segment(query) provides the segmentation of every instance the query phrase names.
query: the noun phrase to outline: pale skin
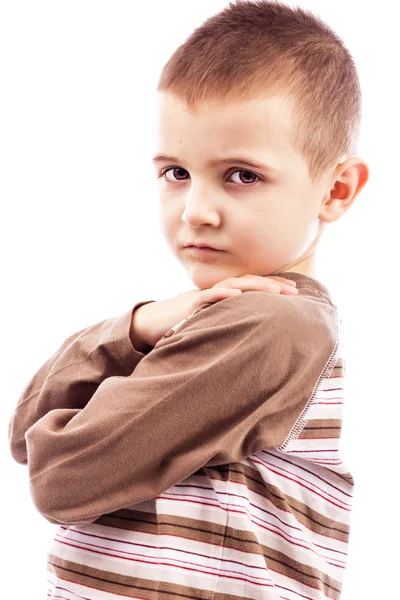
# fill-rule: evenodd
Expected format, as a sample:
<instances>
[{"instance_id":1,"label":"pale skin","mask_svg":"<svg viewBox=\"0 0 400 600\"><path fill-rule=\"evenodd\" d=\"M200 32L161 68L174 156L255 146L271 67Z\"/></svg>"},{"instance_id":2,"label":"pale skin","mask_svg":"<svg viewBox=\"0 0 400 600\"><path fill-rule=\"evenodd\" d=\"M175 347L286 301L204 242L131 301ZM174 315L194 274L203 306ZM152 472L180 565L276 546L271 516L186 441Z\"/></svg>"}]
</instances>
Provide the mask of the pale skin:
<instances>
[{"instance_id":1,"label":"pale skin","mask_svg":"<svg viewBox=\"0 0 400 600\"><path fill-rule=\"evenodd\" d=\"M162 302L175 300L173 316L184 315L173 323L165 316L167 307L155 302L140 307L134 314L132 321L132 338L140 345L153 345L158 335L163 330L161 312L168 326L158 339L171 327L203 303L220 300L211 298L223 289L227 298L228 288L265 289L266 283L280 283L280 293L285 293L284 273L291 271L319 279L316 262L317 245L326 224L336 221L345 214L369 179L369 168L361 158L347 158L328 168L316 183L310 179L306 161L293 148L290 137L292 126L290 104L281 96L262 97L232 102L201 102L191 111L184 102L170 94L157 91L155 125L153 137L155 154L173 157L153 161L159 184L159 213L162 227L168 246L187 272L196 287L188 293L185 307L178 302L185 294ZM195 256L182 246L189 242L203 242L224 251L211 255ZM208 160L245 156L263 167L251 167L236 159L223 164L208 165ZM160 324L156 328L150 324L156 321Z\"/></svg>"}]
</instances>

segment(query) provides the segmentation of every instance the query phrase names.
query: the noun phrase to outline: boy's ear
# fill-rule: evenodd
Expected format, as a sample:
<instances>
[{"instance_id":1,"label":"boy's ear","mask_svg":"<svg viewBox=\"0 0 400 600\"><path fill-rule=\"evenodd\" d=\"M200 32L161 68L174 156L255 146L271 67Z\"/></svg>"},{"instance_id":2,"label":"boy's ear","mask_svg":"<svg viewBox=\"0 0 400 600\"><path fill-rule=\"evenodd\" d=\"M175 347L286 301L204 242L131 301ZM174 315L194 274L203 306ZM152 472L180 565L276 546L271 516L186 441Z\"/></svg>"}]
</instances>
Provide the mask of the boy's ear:
<instances>
[{"instance_id":1,"label":"boy's ear","mask_svg":"<svg viewBox=\"0 0 400 600\"><path fill-rule=\"evenodd\" d=\"M351 158L340 164L336 167L333 179L333 185L330 191L325 198L319 215L319 219L327 223L336 221L350 208L356 197L366 184L369 178L369 168L365 161L359 158Z\"/></svg>"}]
</instances>

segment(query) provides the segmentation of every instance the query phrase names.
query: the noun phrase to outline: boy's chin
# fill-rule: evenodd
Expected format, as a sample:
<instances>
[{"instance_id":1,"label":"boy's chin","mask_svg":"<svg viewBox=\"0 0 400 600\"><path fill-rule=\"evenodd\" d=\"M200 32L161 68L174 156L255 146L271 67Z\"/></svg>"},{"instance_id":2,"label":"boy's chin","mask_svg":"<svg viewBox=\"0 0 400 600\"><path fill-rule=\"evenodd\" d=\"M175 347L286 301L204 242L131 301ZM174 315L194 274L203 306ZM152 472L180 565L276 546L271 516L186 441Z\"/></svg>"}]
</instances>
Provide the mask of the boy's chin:
<instances>
[{"instance_id":1,"label":"boy's chin","mask_svg":"<svg viewBox=\"0 0 400 600\"><path fill-rule=\"evenodd\" d=\"M225 279L239 277L243 274L239 269L235 270L231 268L227 268L220 265L199 263L195 265L185 265L189 277L193 283L194 286L200 290L210 289ZM231 287L227 285L226 287Z\"/></svg>"}]
</instances>

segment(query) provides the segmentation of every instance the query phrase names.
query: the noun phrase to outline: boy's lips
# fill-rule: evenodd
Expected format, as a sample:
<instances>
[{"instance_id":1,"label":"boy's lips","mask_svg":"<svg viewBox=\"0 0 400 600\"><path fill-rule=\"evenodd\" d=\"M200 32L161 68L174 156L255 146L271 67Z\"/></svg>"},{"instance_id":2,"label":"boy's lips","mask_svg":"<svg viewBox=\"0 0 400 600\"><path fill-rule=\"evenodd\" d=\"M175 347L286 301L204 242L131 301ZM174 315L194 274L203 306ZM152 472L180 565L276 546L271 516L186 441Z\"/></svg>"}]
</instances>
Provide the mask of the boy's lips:
<instances>
[{"instance_id":1,"label":"boy's lips","mask_svg":"<svg viewBox=\"0 0 400 600\"><path fill-rule=\"evenodd\" d=\"M198 242L200 243L193 243L185 244L184 248L185 247L193 247L201 249L203 248L206 249L210 249L219 251L223 251L221 249L217 248L207 244L208 243L202 243Z\"/></svg>"},{"instance_id":2,"label":"boy's lips","mask_svg":"<svg viewBox=\"0 0 400 600\"><path fill-rule=\"evenodd\" d=\"M210 247L202 246L204 247L199 247L192 245L190 246L185 246L184 249L194 254L195 255L201 255L214 254L223 252L225 251L221 250Z\"/></svg>"}]
</instances>

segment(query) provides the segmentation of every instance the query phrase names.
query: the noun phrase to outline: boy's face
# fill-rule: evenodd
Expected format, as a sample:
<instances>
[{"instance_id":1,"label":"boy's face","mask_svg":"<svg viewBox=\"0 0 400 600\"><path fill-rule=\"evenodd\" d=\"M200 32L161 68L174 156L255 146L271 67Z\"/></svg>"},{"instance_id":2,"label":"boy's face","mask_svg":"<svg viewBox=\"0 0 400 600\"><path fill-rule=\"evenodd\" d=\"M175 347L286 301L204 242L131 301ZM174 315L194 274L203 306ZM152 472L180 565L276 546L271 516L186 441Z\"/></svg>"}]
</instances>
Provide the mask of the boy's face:
<instances>
[{"instance_id":1,"label":"boy's face","mask_svg":"<svg viewBox=\"0 0 400 600\"><path fill-rule=\"evenodd\" d=\"M161 225L168 244L173 253L186 269L195 286L200 289L210 288L221 280L246 274L266 276L283 271L286 267L306 254L318 233L319 215L327 182L323 177L319 183L311 183L305 161L294 151L289 140L292 126L289 108L280 97L274 97L216 104L203 102L193 112L172 94L158 93L156 100L156 118L154 136L154 153L169 156L174 159L154 162L157 175L169 168L168 172L159 179L159 193ZM190 242L207 244L224 251L211 253L195 254L183 245ZM250 167L236 159L224 164L206 165L210 159L223 159L232 157L246 157L254 162L266 166Z\"/></svg>"}]
</instances>

